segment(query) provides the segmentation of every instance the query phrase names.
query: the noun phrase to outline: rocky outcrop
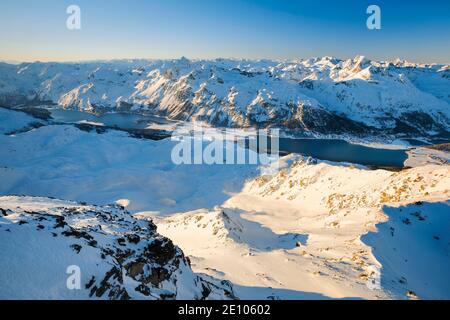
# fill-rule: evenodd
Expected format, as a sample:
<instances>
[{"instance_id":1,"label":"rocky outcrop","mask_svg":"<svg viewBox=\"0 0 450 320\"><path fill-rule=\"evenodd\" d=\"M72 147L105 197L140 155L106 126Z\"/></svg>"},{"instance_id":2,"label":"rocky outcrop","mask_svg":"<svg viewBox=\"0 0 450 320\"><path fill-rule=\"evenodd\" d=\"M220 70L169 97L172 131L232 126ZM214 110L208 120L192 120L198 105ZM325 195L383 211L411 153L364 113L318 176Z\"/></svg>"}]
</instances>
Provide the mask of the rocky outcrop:
<instances>
[{"instance_id":1,"label":"rocky outcrop","mask_svg":"<svg viewBox=\"0 0 450 320\"><path fill-rule=\"evenodd\" d=\"M5 299L13 298L24 299L57 298L80 299L90 298L101 299L206 299L212 298L229 299L235 298L231 284L227 282L196 274L190 268L189 261L180 249L173 244L171 240L159 235L153 222L135 219L121 207L117 205L100 207L45 198L17 197L0 197L0 246L3 257L0 261L0 270L14 270L11 274L5 273L0 274L0 298ZM66 284L66 268L72 265L79 267L81 277L80 288L71 290ZM43 283L37 278L29 277L34 274L47 280ZM14 256L22 258L17 261Z\"/></svg>"}]
</instances>

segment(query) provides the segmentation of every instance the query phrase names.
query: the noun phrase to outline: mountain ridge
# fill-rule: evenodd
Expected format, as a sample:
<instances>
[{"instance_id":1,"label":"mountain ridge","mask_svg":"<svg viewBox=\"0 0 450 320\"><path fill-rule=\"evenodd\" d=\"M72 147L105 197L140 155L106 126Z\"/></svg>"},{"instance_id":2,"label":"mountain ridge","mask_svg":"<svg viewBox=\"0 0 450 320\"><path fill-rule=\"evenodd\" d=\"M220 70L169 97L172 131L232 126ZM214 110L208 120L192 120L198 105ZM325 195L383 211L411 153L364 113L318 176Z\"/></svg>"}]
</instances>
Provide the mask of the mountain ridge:
<instances>
[{"instance_id":1,"label":"mountain ridge","mask_svg":"<svg viewBox=\"0 0 450 320\"><path fill-rule=\"evenodd\" d=\"M417 64L399 60L391 62L370 61L361 55L351 59L344 60L332 57L326 57L289 61L216 59L212 60L190 60L184 57L177 60L119 60L98 62L66 63L25 63L18 65L0 64L0 104L9 107L27 104L53 104L65 109L74 109L93 113L120 112L153 113L177 120L206 122L212 125L226 127L279 127L321 133L377 134L381 133L423 135L448 134L450 126L450 66L438 64Z\"/></svg>"},{"instance_id":2,"label":"mountain ridge","mask_svg":"<svg viewBox=\"0 0 450 320\"><path fill-rule=\"evenodd\" d=\"M171 240L159 235L155 224L151 221L142 221L134 218L120 205L99 206L41 197L9 196L1 196L0 201L0 231L3 240L0 245L3 253L8 255L10 259L1 259L0 265L4 271L0 277L0 283L5 284L0 290L0 297L4 299L25 299L31 297L35 299L109 299L114 300L143 299L235 299L232 286L229 282L216 280L211 277L194 273L191 269L189 260L178 247L174 246ZM71 278L66 269L75 266L79 269L79 288L72 288L67 284Z\"/></svg>"}]
</instances>

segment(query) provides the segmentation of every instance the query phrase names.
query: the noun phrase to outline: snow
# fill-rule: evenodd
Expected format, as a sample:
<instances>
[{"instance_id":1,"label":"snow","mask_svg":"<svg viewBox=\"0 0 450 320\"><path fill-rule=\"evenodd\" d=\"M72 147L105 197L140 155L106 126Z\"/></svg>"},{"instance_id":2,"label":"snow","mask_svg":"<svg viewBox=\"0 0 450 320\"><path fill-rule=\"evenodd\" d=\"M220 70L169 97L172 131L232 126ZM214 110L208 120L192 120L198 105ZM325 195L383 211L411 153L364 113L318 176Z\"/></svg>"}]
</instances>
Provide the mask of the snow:
<instances>
[{"instance_id":1,"label":"snow","mask_svg":"<svg viewBox=\"0 0 450 320\"><path fill-rule=\"evenodd\" d=\"M3 182L0 186L0 194L24 194L34 196L47 196L102 205L109 204L121 199L127 199L129 203L127 209L133 212L151 210L166 214L181 210L187 211L198 208L215 206L222 203L231 194L239 191L247 177L257 176L259 170L257 165L235 165L233 170L223 165L175 165L171 159L171 150L179 142L168 139L161 141L140 140L129 137L125 132L109 131L104 134L88 133L71 126L52 125L34 131L12 136L0 136L0 175Z\"/></svg>"},{"instance_id":2,"label":"snow","mask_svg":"<svg viewBox=\"0 0 450 320\"><path fill-rule=\"evenodd\" d=\"M343 60L331 57L327 57L293 61L262 61L220 59L214 60L131 60L76 63L33 63L17 65L0 64L0 99L9 103L21 104L28 100L52 101L60 107L91 112L121 111L150 112L165 115L173 119L190 120L203 120L216 125L243 127L255 124L264 125L271 124L282 125L290 121L301 127L301 109L306 108L314 110L325 110L377 128L395 128L395 119L404 120L404 114L422 112L430 116L437 125L448 130L450 125L449 90L449 68L443 65L424 65L398 61L394 63L373 61L357 55L354 59ZM436 128L426 128L429 133L436 132Z\"/></svg>"},{"instance_id":3,"label":"snow","mask_svg":"<svg viewBox=\"0 0 450 320\"><path fill-rule=\"evenodd\" d=\"M163 238L153 231L155 225L134 219L129 213L115 206L102 207L82 205L76 203L46 198L40 198L8 196L0 198L1 215L0 220L0 249L2 253L0 280L0 299L101 299L161 299L168 297L175 299L199 299L204 298L227 299L226 290L231 290L227 283L220 284L209 276L202 277L193 273L181 251L177 247L172 248L170 240ZM79 271L80 279L75 288L67 286L74 265ZM204 294L205 287L210 290L210 294ZM143 260L146 267L138 268Z\"/></svg>"},{"instance_id":4,"label":"snow","mask_svg":"<svg viewBox=\"0 0 450 320\"><path fill-rule=\"evenodd\" d=\"M439 164L450 165L450 155L448 152L422 147L420 148L416 148L408 151L408 158L405 162L405 166L409 167L413 167L422 166L428 164Z\"/></svg>"},{"instance_id":5,"label":"snow","mask_svg":"<svg viewBox=\"0 0 450 320\"><path fill-rule=\"evenodd\" d=\"M161 233L171 238L190 256L194 270L230 280L236 285L255 287L271 287L281 299L293 299L292 292L297 292L296 298L305 297L305 292L319 293L326 297L339 298L359 297L368 299L387 298L406 299L409 291L415 292L419 297L449 299L448 281L440 286L431 294L433 283L443 282L448 276L441 272L435 275L427 270L429 265L440 270L448 270L450 263L448 259L448 238L443 238L441 243L444 249L429 253L440 257L431 259L428 265L418 265L416 270L407 276L410 284L393 291L385 278L384 269L381 269L381 288L372 290L367 289L374 269L384 268L383 257L389 253L375 240L368 245L360 240L362 236L376 230L376 225L386 221L385 206L404 206L420 201L434 203L448 200L450 189L449 166L427 165L396 173L383 170L371 170L325 163L309 164L300 159L292 159L294 163L274 176L261 176L246 184L242 192L231 197L223 205L212 210L199 210L156 220ZM442 235L442 220L448 226L450 211L448 206L441 206L436 220L430 219L428 228ZM238 286L235 292L242 298L253 298L253 292L240 291ZM427 282L426 278L433 280L426 289L411 284ZM419 234L416 239L421 239L425 235ZM409 250L411 256L416 250ZM410 268L417 267L409 263ZM414 232L409 237L416 237ZM398 269L397 274L404 270Z\"/></svg>"},{"instance_id":6,"label":"snow","mask_svg":"<svg viewBox=\"0 0 450 320\"><path fill-rule=\"evenodd\" d=\"M377 226L378 231L365 236L361 239L373 248L373 253L382 266L381 275L382 285L388 290L394 293L404 293L422 299L450 299L450 276L448 271L450 267L449 247L450 241L450 201L443 202L425 203L412 204L398 207L385 207L384 211L389 217L388 221Z\"/></svg>"},{"instance_id":7,"label":"snow","mask_svg":"<svg viewBox=\"0 0 450 320\"><path fill-rule=\"evenodd\" d=\"M38 123L37 119L34 118L25 114L12 111L8 110L9 109L0 108L0 134L10 134L15 132L15 131L23 129L29 127L33 123Z\"/></svg>"},{"instance_id":8,"label":"snow","mask_svg":"<svg viewBox=\"0 0 450 320\"><path fill-rule=\"evenodd\" d=\"M117 261L111 257L100 261L100 249L116 242L119 237L134 234L133 225L148 226L147 219L153 219L160 234L172 240L184 253L179 252L181 270L169 265L177 282L167 280L145 297L135 290L141 278L125 273L123 283L112 283L124 287L133 299L156 299L170 293L185 299L201 298L203 284L215 288L208 298L225 299L227 289L240 299L316 299L339 298L390 299L450 299L448 270L450 266L448 229L450 221L450 171L447 152L422 148L409 151L419 159L410 168L396 172L384 170L370 170L362 166L309 159L294 154L281 158L277 168L258 165L174 165L170 152L190 127L179 125L174 139L156 141L133 138L125 132L110 130L100 133L82 131L71 125L48 125L31 130L23 130L33 119L22 113L0 109L2 133L17 131L14 135L0 134L0 208L8 211L6 216L0 212L0 285L0 298L75 299L91 299L90 290L68 291L65 285L67 266L73 264L82 266L84 285L93 274L99 282ZM63 216L71 227L89 233L99 243L98 247L87 245L84 239L65 237L47 221L37 219L44 215ZM323 70L341 62L333 58L287 64L288 71L303 70L298 64ZM174 73L188 70L200 62L158 62L153 64L170 65ZM360 59L346 63L345 73L366 69L371 62ZM21 74L45 67L55 72L61 65L22 65ZM202 123L207 143L221 132L217 129ZM140 65L143 61L111 63L111 66L129 68L131 64ZM251 72L264 72L251 62L241 62ZM213 63L216 69L238 61L221 60ZM244 136L249 132L240 128L229 139ZM141 246L126 244L140 255ZM113 218L112 222L97 215L98 211ZM79 254L72 248L74 244L83 246ZM381 281L379 287L374 286L378 273ZM435 66L419 66L433 72ZM270 68L270 62L265 61L262 68ZM73 208L78 212L74 215L68 214ZM183 258L188 255L191 266ZM116 290L112 297L121 297ZM50 233L58 231L57 239ZM100 77L102 70L94 72Z\"/></svg>"}]
</instances>

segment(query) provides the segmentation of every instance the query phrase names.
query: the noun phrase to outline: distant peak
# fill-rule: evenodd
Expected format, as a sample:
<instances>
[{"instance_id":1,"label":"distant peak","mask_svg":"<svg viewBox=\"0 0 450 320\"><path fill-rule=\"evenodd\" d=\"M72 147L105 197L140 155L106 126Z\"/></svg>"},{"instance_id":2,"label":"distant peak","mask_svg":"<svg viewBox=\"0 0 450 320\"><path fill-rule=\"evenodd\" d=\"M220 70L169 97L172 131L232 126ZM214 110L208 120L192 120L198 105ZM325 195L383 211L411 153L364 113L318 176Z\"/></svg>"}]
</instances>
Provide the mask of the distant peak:
<instances>
[{"instance_id":1,"label":"distant peak","mask_svg":"<svg viewBox=\"0 0 450 320\"><path fill-rule=\"evenodd\" d=\"M190 63L190 60L184 56L183 56L178 60L182 63Z\"/></svg>"}]
</instances>

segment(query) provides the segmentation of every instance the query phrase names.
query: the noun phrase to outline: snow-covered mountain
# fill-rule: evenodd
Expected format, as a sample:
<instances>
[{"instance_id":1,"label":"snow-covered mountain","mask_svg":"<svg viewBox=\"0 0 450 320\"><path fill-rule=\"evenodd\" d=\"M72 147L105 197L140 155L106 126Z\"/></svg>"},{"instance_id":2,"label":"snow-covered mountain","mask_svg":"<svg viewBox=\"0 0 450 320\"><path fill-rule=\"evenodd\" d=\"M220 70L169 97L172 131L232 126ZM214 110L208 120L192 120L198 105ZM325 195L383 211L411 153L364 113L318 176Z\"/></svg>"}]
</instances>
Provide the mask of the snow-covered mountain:
<instances>
[{"instance_id":1,"label":"snow-covered mountain","mask_svg":"<svg viewBox=\"0 0 450 320\"><path fill-rule=\"evenodd\" d=\"M231 285L226 281L219 281L207 276L193 273L187 259L179 248L168 239L159 235L156 231L156 227L152 222L135 219L119 205L101 207L46 198L8 196L0 198L0 251L3 257L0 261L0 299L100 299L235 299ZM71 266L78 266L81 287L77 288L77 280L70 281Z\"/></svg>"},{"instance_id":2,"label":"snow-covered mountain","mask_svg":"<svg viewBox=\"0 0 450 320\"><path fill-rule=\"evenodd\" d=\"M245 288L235 287L237 296L266 299L272 297L304 299L312 292L320 293L328 297L362 297L367 299L392 298L448 299L450 295L449 255L450 241L448 230L450 226L450 178L448 165L429 164L398 172L394 172L323 162L309 162L307 158L291 155L282 159L286 166L276 174L264 175L248 181L241 192L233 195L223 204L212 209L202 209L155 219L159 232L173 240L191 258L193 270L225 278ZM260 292L248 292L247 287L262 287L294 289L296 294L273 289ZM221 251L220 257L213 253Z\"/></svg>"},{"instance_id":3,"label":"snow-covered mountain","mask_svg":"<svg viewBox=\"0 0 450 320\"><path fill-rule=\"evenodd\" d=\"M148 112L163 115L173 119L205 121L213 125L235 127L258 126L278 126L321 133L352 133L356 134L385 133L406 133L420 135L450 132L450 66L414 64L403 61L385 62L370 61L361 56L352 59L344 60L328 57L294 61L244 60L190 60L183 58L176 60L126 60L99 62L67 63L26 63L18 65L0 64L0 104L9 107L24 104L52 103L64 108L77 109L95 113L114 111Z\"/></svg>"},{"instance_id":4,"label":"snow-covered mountain","mask_svg":"<svg viewBox=\"0 0 450 320\"><path fill-rule=\"evenodd\" d=\"M179 142L175 139L153 140L139 139L119 130L86 130L77 125L48 123L14 110L0 109L0 270L0 298L37 299L157 299L161 298L210 299L238 298L249 299L397 298L446 299L450 297L449 252L450 202L450 173L448 145L430 146L409 150L408 168L398 171L374 170L360 165L323 161L296 154L279 158L279 171L260 165L176 165L171 158L172 150ZM68 290L66 269L72 265L80 266L81 273L81 290ZM220 129L209 128L208 137L219 134Z\"/></svg>"}]
</instances>

